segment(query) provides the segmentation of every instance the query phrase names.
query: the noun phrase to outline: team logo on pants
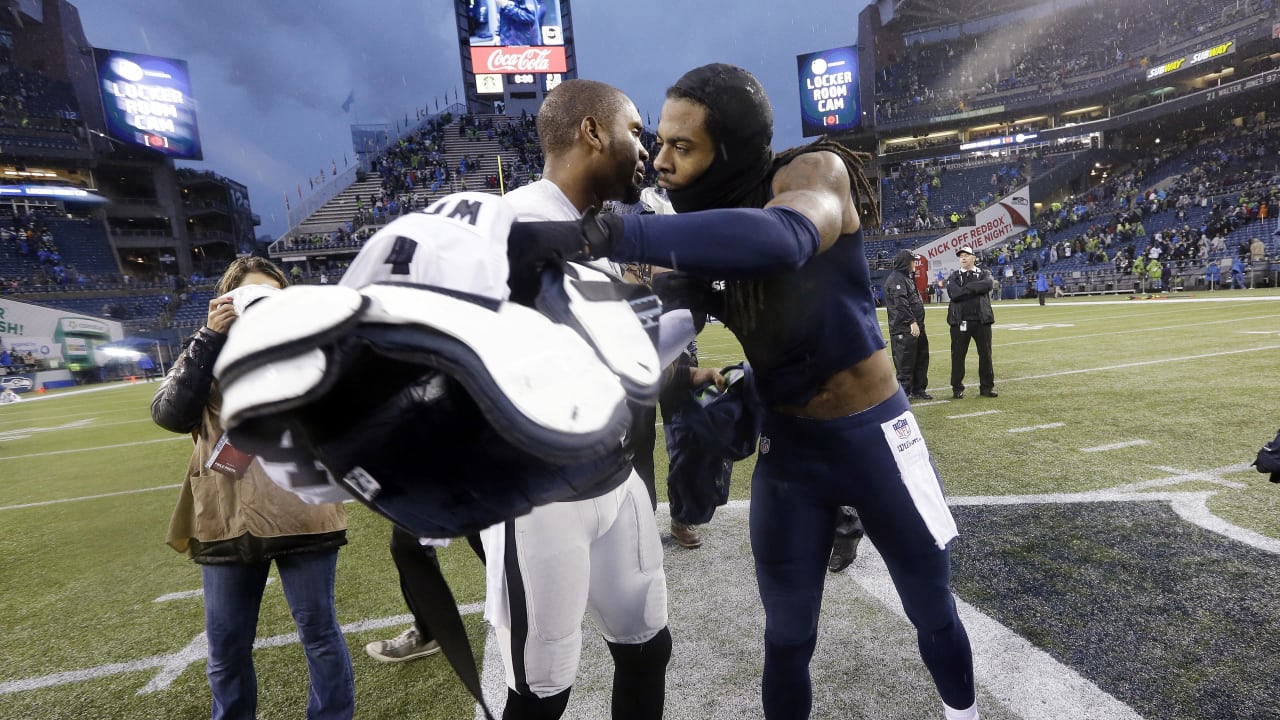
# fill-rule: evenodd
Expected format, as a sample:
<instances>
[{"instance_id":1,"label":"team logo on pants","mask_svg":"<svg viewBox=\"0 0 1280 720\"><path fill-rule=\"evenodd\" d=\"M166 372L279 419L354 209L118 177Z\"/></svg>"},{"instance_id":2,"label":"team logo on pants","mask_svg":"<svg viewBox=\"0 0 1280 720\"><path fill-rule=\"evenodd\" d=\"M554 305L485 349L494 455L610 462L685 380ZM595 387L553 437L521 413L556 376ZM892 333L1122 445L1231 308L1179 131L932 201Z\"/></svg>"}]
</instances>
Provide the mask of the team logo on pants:
<instances>
[{"instance_id":1,"label":"team logo on pants","mask_svg":"<svg viewBox=\"0 0 1280 720\"><path fill-rule=\"evenodd\" d=\"M904 439L910 436L912 432L910 425L906 418L904 417L895 422L892 427L900 439Z\"/></svg>"},{"instance_id":2,"label":"team logo on pants","mask_svg":"<svg viewBox=\"0 0 1280 720\"><path fill-rule=\"evenodd\" d=\"M760 454L765 454L769 453L771 446L771 442L769 438L762 435L759 442L759 450Z\"/></svg>"}]
</instances>

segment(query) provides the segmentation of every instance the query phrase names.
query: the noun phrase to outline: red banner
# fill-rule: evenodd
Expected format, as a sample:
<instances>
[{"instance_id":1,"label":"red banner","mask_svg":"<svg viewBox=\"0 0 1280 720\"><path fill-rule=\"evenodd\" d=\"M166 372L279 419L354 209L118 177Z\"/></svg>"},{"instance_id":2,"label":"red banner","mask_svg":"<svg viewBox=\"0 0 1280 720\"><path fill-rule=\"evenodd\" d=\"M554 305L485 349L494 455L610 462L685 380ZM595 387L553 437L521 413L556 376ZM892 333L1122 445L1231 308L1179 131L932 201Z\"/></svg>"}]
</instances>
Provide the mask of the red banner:
<instances>
[{"instance_id":1,"label":"red banner","mask_svg":"<svg viewBox=\"0 0 1280 720\"><path fill-rule=\"evenodd\" d=\"M479 74L495 73L500 74L531 73L564 73L568 72L565 46L501 46L479 47L474 46L470 48L473 72Z\"/></svg>"}]
</instances>

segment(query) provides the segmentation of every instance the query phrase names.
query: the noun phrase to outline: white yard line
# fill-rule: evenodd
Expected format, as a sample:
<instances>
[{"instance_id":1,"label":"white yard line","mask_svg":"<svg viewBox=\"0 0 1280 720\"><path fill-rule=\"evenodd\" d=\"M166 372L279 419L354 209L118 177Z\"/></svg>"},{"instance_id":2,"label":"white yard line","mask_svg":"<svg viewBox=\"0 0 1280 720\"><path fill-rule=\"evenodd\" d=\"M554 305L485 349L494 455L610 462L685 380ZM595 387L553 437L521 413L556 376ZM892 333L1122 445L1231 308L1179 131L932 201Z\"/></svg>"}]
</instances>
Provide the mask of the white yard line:
<instances>
[{"instance_id":1,"label":"white yard line","mask_svg":"<svg viewBox=\"0 0 1280 720\"><path fill-rule=\"evenodd\" d=\"M174 484L147 488L129 490L86 496L75 497L6 506L0 506L0 511L40 507L58 504L134 494L179 488L181 484Z\"/></svg>"},{"instance_id":2,"label":"white yard line","mask_svg":"<svg viewBox=\"0 0 1280 720\"><path fill-rule=\"evenodd\" d=\"M1180 356L1084 369L1067 370L1051 373L1004 379L999 380L1002 384L1010 382L1044 379L1069 375L1117 370L1176 362L1189 361L1247 353L1280 349L1280 345L1269 345L1261 347L1184 356Z\"/></svg>"},{"instance_id":3,"label":"white yard line","mask_svg":"<svg viewBox=\"0 0 1280 720\"><path fill-rule=\"evenodd\" d=\"M1041 338L999 343L993 346L999 348L1012 346L1050 342L1070 341L1103 337L1134 334L1157 331L1174 330L1240 322L1250 322L1280 318L1280 315L1269 315L1216 320L1193 323L1186 323L1174 325L1150 327L1066 336L1059 336L1051 338Z\"/></svg>"},{"instance_id":4,"label":"white yard line","mask_svg":"<svg viewBox=\"0 0 1280 720\"><path fill-rule=\"evenodd\" d=\"M1053 429L1062 427L1066 424L1062 422L1054 422L1045 424L1008 429L1007 432L1012 433L1023 433L1046 429Z\"/></svg>"},{"instance_id":5,"label":"white yard line","mask_svg":"<svg viewBox=\"0 0 1280 720\"><path fill-rule=\"evenodd\" d=\"M92 447L30 454L14 456L0 457L0 461L13 460L87 452L91 452L158 443L178 441L191 441L190 436L180 435L170 438L164 438L151 440Z\"/></svg>"},{"instance_id":6,"label":"white yard line","mask_svg":"<svg viewBox=\"0 0 1280 720\"><path fill-rule=\"evenodd\" d=\"M1092 453L1103 452L1131 447L1149 444L1150 441L1143 439L1136 439L1080 449L1081 452Z\"/></svg>"},{"instance_id":7,"label":"white yard line","mask_svg":"<svg viewBox=\"0 0 1280 720\"><path fill-rule=\"evenodd\" d=\"M986 410L976 412L950 416L946 416L946 419L962 419L997 414L1003 412L999 410Z\"/></svg>"},{"instance_id":8,"label":"white yard line","mask_svg":"<svg viewBox=\"0 0 1280 720\"><path fill-rule=\"evenodd\" d=\"M196 597L202 597L203 593L203 588L193 590L181 591L170 593L160 596L153 600L153 603L169 602L174 600L185 599ZM265 584L270 585L276 583L276 576L269 576Z\"/></svg>"},{"instance_id":9,"label":"white yard line","mask_svg":"<svg viewBox=\"0 0 1280 720\"><path fill-rule=\"evenodd\" d=\"M202 631L186 647L173 653L157 655L137 660L111 664L0 683L0 695L21 692L126 673L158 668L160 672L136 694L142 695L166 688L191 664L204 661L207 656L207 642ZM413 621L412 615L405 614L350 623L341 627L344 635L407 624ZM299 643L297 632L256 639L254 649L279 647ZM474 614L483 611L483 603L472 603L458 608L461 615Z\"/></svg>"}]
</instances>

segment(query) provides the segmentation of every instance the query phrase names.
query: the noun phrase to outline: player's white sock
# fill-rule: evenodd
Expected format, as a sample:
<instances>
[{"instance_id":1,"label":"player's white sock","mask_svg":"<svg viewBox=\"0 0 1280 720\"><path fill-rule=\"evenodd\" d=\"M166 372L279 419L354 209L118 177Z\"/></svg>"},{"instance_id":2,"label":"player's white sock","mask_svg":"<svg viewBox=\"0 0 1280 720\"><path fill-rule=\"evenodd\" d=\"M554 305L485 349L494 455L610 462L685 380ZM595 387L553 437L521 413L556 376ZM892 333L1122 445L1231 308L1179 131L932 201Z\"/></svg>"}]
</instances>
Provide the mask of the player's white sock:
<instances>
[{"instance_id":1,"label":"player's white sock","mask_svg":"<svg viewBox=\"0 0 1280 720\"><path fill-rule=\"evenodd\" d=\"M966 709L960 710L955 709L949 706L944 703L945 716L946 720L980 720L975 701L975 703Z\"/></svg>"}]
</instances>

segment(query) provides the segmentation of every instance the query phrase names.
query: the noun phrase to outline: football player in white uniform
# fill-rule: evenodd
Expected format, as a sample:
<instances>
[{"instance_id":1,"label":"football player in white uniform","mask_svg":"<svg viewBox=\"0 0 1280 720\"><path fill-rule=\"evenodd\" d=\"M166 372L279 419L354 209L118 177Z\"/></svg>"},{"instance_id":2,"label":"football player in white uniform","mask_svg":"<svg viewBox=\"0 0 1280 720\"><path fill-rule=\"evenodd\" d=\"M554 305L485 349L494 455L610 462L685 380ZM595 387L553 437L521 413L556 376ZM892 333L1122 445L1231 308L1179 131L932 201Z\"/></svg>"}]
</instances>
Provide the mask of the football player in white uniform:
<instances>
[{"instance_id":1,"label":"football player in white uniform","mask_svg":"<svg viewBox=\"0 0 1280 720\"><path fill-rule=\"evenodd\" d=\"M541 506L524 516L492 528L482 535L488 562L487 618L495 627L502 646L508 689L504 718L560 718L577 673L584 613L589 611L615 659L612 718L661 718L664 704L665 670L671 651L662 550L646 488L634 469L618 486L597 497ZM638 201L647 155L640 142L642 121L632 102L618 89L595 81L569 80L549 93L537 117L538 130L546 160L542 179L505 195L518 220L573 220L607 200ZM528 269L511 267L512 300L528 302L520 277Z\"/></svg>"}]
</instances>

